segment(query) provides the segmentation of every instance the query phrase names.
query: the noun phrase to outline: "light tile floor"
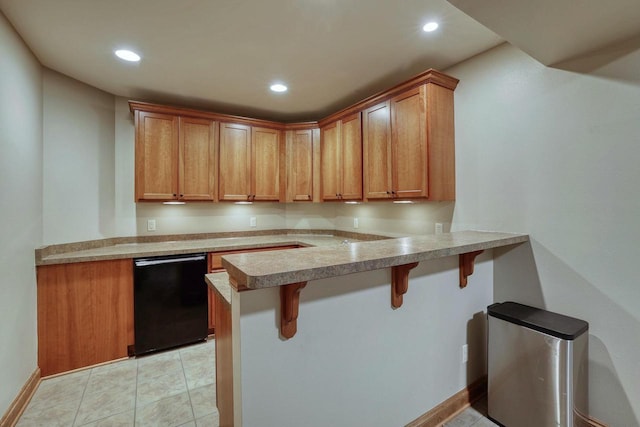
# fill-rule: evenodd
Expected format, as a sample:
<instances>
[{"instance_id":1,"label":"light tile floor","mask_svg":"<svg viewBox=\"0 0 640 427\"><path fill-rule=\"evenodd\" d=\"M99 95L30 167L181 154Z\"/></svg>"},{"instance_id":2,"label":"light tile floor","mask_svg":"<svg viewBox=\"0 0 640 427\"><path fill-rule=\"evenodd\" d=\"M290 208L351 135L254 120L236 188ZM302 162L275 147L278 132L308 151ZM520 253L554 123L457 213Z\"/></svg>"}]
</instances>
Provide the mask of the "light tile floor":
<instances>
[{"instance_id":1,"label":"light tile floor","mask_svg":"<svg viewBox=\"0 0 640 427\"><path fill-rule=\"evenodd\" d=\"M214 340L179 349L139 358L134 358L48 379L43 380L16 427L46 426L129 427L137 426L198 427L219 427L219 419L216 406L215 375L215 348ZM443 427L492 427L497 425L486 418L486 398L462 412L446 423Z\"/></svg>"},{"instance_id":2,"label":"light tile floor","mask_svg":"<svg viewBox=\"0 0 640 427\"><path fill-rule=\"evenodd\" d=\"M444 427L496 427L497 425L487 418L487 406L486 397L471 405L473 406L468 408L449 421L444 424Z\"/></svg>"},{"instance_id":3,"label":"light tile floor","mask_svg":"<svg viewBox=\"0 0 640 427\"><path fill-rule=\"evenodd\" d=\"M148 356L121 361L49 379L43 380L16 427L43 426L98 426L103 427L154 426L215 427L219 425L216 405L215 376L215 350L214 340L179 349Z\"/></svg>"}]
</instances>

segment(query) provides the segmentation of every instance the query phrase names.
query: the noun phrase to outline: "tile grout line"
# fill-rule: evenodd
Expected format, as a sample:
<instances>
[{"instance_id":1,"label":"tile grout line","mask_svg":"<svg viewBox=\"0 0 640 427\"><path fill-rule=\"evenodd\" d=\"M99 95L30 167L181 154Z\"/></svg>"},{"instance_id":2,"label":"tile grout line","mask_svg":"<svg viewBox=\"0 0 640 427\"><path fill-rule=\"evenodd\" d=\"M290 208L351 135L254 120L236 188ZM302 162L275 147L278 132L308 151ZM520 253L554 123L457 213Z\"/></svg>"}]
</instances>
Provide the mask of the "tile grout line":
<instances>
[{"instance_id":1,"label":"tile grout line","mask_svg":"<svg viewBox=\"0 0 640 427\"><path fill-rule=\"evenodd\" d=\"M185 381L185 385L187 392L188 396L194 424L198 425L197 424L195 416L195 412L193 406L193 404L191 398L190 390L186 376L184 365L182 358L182 352L178 351L179 356L182 369L183 377Z\"/></svg>"},{"instance_id":2,"label":"tile grout line","mask_svg":"<svg viewBox=\"0 0 640 427\"><path fill-rule=\"evenodd\" d=\"M133 420L133 426L135 427L137 423L136 419L137 413L137 392L138 388L139 368L139 363L138 359L134 355L134 359L136 364L136 374L134 392L134 399Z\"/></svg>"},{"instance_id":3,"label":"tile grout line","mask_svg":"<svg viewBox=\"0 0 640 427\"><path fill-rule=\"evenodd\" d=\"M89 382L93 373L94 368L91 368L85 384L83 390L82 395L79 402L78 407L75 414L72 425L75 426L76 424L77 418L84 399Z\"/></svg>"}]
</instances>

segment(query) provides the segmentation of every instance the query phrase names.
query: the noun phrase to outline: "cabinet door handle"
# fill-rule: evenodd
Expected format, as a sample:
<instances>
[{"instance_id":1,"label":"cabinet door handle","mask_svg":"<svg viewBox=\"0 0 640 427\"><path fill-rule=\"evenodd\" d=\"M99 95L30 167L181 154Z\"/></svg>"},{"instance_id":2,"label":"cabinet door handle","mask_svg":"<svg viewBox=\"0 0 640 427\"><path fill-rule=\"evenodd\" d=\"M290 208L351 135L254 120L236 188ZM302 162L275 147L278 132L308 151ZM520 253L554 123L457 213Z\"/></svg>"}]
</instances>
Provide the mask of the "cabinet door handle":
<instances>
[{"instance_id":1,"label":"cabinet door handle","mask_svg":"<svg viewBox=\"0 0 640 427\"><path fill-rule=\"evenodd\" d=\"M173 193L173 197L176 197L178 195L175 193Z\"/></svg>"},{"instance_id":2,"label":"cabinet door handle","mask_svg":"<svg viewBox=\"0 0 640 427\"><path fill-rule=\"evenodd\" d=\"M307 197L310 201L311 199L311 195L307 195Z\"/></svg>"}]
</instances>

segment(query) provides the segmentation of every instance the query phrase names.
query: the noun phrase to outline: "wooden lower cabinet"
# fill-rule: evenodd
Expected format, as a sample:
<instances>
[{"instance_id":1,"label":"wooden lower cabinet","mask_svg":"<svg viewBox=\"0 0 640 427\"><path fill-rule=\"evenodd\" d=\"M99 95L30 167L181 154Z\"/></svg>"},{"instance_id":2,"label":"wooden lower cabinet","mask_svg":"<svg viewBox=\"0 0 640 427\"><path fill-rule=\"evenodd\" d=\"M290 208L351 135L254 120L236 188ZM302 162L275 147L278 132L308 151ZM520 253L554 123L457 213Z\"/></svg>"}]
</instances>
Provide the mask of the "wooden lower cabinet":
<instances>
[{"instance_id":1,"label":"wooden lower cabinet","mask_svg":"<svg viewBox=\"0 0 640 427\"><path fill-rule=\"evenodd\" d=\"M209 286L208 291L208 334L211 335L215 333L215 294L213 290Z\"/></svg>"},{"instance_id":2,"label":"wooden lower cabinet","mask_svg":"<svg viewBox=\"0 0 640 427\"><path fill-rule=\"evenodd\" d=\"M234 423L233 416L233 360L231 306L219 295L213 290L214 294L216 333L216 344L215 348L216 364L216 403L220 416L219 423L220 427L232 427Z\"/></svg>"},{"instance_id":3,"label":"wooden lower cabinet","mask_svg":"<svg viewBox=\"0 0 640 427\"><path fill-rule=\"evenodd\" d=\"M37 267L38 362L42 376L47 376L121 358L128 357L127 347L134 344L133 291L133 263L131 259L65 264Z\"/></svg>"}]
</instances>

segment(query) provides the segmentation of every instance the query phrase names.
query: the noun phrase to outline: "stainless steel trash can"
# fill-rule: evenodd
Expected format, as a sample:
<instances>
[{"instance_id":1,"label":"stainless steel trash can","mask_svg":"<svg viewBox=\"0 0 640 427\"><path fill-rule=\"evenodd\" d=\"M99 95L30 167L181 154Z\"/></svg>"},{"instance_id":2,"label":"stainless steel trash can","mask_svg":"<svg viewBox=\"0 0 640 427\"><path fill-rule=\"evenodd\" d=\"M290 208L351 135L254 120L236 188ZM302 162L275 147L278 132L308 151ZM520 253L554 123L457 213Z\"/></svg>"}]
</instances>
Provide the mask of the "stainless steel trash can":
<instances>
[{"instance_id":1,"label":"stainless steel trash can","mask_svg":"<svg viewBox=\"0 0 640 427\"><path fill-rule=\"evenodd\" d=\"M588 412L588 323L582 320L512 302L494 304L488 307L488 416L494 421L506 427L575 427Z\"/></svg>"}]
</instances>

